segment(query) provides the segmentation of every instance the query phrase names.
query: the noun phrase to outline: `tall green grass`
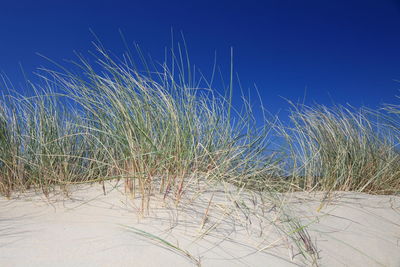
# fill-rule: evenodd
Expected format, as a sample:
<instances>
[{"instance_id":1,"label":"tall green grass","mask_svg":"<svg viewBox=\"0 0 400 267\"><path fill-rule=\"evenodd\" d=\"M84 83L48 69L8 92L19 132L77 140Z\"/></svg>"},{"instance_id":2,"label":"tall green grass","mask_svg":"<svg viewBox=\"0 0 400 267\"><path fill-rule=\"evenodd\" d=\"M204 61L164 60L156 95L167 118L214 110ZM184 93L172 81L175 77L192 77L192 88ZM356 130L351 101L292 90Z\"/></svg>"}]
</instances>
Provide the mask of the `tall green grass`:
<instances>
[{"instance_id":1,"label":"tall green grass","mask_svg":"<svg viewBox=\"0 0 400 267\"><path fill-rule=\"evenodd\" d=\"M382 113L361 108L361 109L348 108L341 106L328 107L320 105L311 106L298 106L294 105L290 115L291 125L278 127L281 135L285 137L290 161L288 169L290 174L292 185L302 190L317 190L330 191L334 190L355 191L374 193L391 193L398 192L400 185L400 154L397 148L399 140L398 132L390 128L386 122L388 117Z\"/></svg>"},{"instance_id":2,"label":"tall green grass","mask_svg":"<svg viewBox=\"0 0 400 267\"><path fill-rule=\"evenodd\" d=\"M389 116L385 115L386 127L387 127L393 130L397 139L397 149L399 152L400 148L400 104L386 104L383 109L389 114ZM400 99L400 96L397 96L398 99Z\"/></svg>"},{"instance_id":3,"label":"tall green grass","mask_svg":"<svg viewBox=\"0 0 400 267\"><path fill-rule=\"evenodd\" d=\"M59 66L60 71L43 69L40 75L43 79L42 85L31 85L34 96L23 96L9 90L3 90L0 106L0 192L8 196L14 191L30 188L40 189L46 194L58 186L65 187L70 184L118 179L125 179L128 190L145 198L157 191L166 194L174 193L178 200L192 177L221 180L256 190L352 190L374 193L397 193L400 187L399 124L399 107L394 105L379 111L358 110L344 107L306 106L293 106L289 123L272 122L263 117L262 126L256 120L250 100L243 97L242 107L232 106L233 84L231 72L229 86L220 94L204 76L196 72L184 50L179 45L161 65L145 59L139 49L138 54L140 61L136 62L129 52L119 59L110 55L101 45L96 45L93 61L80 57L71 68ZM286 148L278 151L270 146L274 137L284 139L279 145Z\"/></svg>"},{"instance_id":4,"label":"tall green grass","mask_svg":"<svg viewBox=\"0 0 400 267\"><path fill-rule=\"evenodd\" d=\"M23 190L31 187L42 190L47 195L55 185L63 185L77 181L82 181L89 178L89 169L94 167L91 160L90 152L90 146L80 123L82 119L75 111L70 109L60 100L61 96L54 93L49 85L40 89L33 87L34 95L26 98L16 93L5 94L1 103L1 129L0 166L1 170L0 189L2 193L9 196L13 190Z\"/></svg>"},{"instance_id":5,"label":"tall green grass","mask_svg":"<svg viewBox=\"0 0 400 267\"><path fill-rule=\"evenodd\" d=\"M188 58L183 58L180 50L178 56L172 51L170 65L162 64L149 70L150 63L142 61L145 71L139 71L132 59L125 55L123 60L113 59L99 44L94 66L83 58L73 63L82 70L77 75L64 68L62 72L45 70L43 76L46 85L32 97L4 96L10 100L3 103L4 141L15 149L12 155L6 155L11 151L5 147L0 157L2 164L2 192L10 192L17 183L21 189L34 185L40 187L46 194L54 185L119 178L124 178L128 189L148 196L155 189L166 194L172 191L179 197L185 185L187 177L193 175L207 179L223 179L239 185L245 184L249 181L263 181L279 172L279 161L268 151L269 139L272 128L268 123L258 128L249 104L245 102L243 111L236 111L231 102L231 97L225 98L210 87L202 76L197 82L190 68ZM14 168L20 170L17 175L10 176Z\"/></svg>"}]
</instances>

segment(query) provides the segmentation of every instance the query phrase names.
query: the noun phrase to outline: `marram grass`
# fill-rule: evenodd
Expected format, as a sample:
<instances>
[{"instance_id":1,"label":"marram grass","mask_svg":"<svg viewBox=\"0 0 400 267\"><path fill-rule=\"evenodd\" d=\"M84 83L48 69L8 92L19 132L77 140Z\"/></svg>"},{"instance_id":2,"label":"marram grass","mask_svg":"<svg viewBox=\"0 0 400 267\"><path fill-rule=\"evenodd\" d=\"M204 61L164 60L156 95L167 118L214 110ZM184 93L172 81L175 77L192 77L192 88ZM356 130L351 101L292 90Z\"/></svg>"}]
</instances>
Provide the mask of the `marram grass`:
<instances>
[{"instance_id":1,"label":"marram grass","mask_svg":"<svg viewBox=\"0 0 400 267\"><path fill-rule=\"evenodd\" d=\"M178 199L188 176L193 175L210 179L221 179L242 185L251 180L265 181L279 173L279 161L268 149L272 126L268 124L258 128L249 105L245 105L242 112L238 112L232 107L231 102L207 86L208 82L194 81L189 69L184 71L184 59L171 53L172 66L163 64L157 69L140 72L131 59L117 60L110 57L101 46L97 46L98 55L95 67L83 58L74 63L82 70L78 76L65 69L61 72L45 70L43 76L45 83L39 90L32 85L36 94L30 98L14 94L5 94L1 106L1 138L3 145L0 156L1 164L0 191L8 196L13 190L35 187L47 193L57 185L66 185L79 182L100 181L107 179L126 179L127 188L134 192L140 192L142 196L149 195L154 189L167 193L174 190ZM154 182L156 178L162 180L157 189Z\"/></svg>"},{"instance_id":2,"label":"marram grass","mask_svg":"<svg viewBox=\"0 0 400 267\"><path fill-rule=\"evenodd\" d=\"M285 137L290 163L289 169L292 184L300 189L330 191L334 190L363 192L381 194L398 192L400 187L400 154L398 148L399 140L398 131L388 126L388 117L381 113L363 108L357 109L338 106L329 108L325 106L317 105L312 107L306 106L293 106L290 116L291 125L278 127L280 134ZM391 122L398 126L399 121L396 122L395 118L391 118Z\"/></svg>"},{"instance_id":3,"label":"marram grass","mask_svg":"<svg viewBox=\"0 0 400 267\"><path fill-rule=\"evenodd\" d=\"M30 85L34 95L29 97L20 95L4 86L0 107L0 192L8 197L15 191L31 188L40 189L46 194L58 186L65 187L70 184L118 179L125 179L127 189L145 198L155 190L165 194L174 192L178 201L190 175L207 179L218 179L256 190L325 190L352 190L373 193L397 193L400 187L399 124L399 106L389 105L383 110L371 112L342 107L308 106L293 106L289 123L266 120L265 116L261 124L256 122L249 99L243 98L241 112L232 105L233 84L232 77L225 97L212 88L212 84L190 66L189 58L184 56L179 46L177 52L172 50L169 58L163 63L146 62L140 52L141 64L136 64L128 52L120 59L111 56L101 45L97 45L94 63L81 57L73 65L80 70L76 74L64 67L59 71L45 69L41 71L42 85ZM276 138L281 140L279 145L270 146Z\"/></svg>"}]
</instances>

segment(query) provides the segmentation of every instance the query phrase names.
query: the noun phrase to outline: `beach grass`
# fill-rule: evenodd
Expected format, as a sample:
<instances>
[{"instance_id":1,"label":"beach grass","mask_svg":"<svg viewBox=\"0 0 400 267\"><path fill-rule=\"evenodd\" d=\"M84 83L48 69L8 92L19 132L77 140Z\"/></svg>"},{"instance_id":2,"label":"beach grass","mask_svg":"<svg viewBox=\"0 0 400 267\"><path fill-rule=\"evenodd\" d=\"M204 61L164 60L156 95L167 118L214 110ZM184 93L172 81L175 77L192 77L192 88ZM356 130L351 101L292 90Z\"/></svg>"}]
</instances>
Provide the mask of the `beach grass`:
<instances>
[{"instance_id":1,"label":"beach grass","mask_svg":"<svg viewBox=\"0 0 400 267\"><path fill-rule=\"evenodd\" d=\"M291 183L298 188L310 191L314 190L323 191L353 191L377 194L392 194L398 192L400 184L400 155L398 147L399 141L398 129L399 121L384 114L364 108L357 109L350 107L339 106L327 107L322 105L308 106L293 105L290 115L291 125L287 126L280 125L278 128L285 141L289 162L288 170L291 177ZM388 127L390 121L394 127Z\"/></svg>"},{"instance_id":2,"label":"beach grass","mask_svg":"<svg viewBox=\"0 0 400 267\"><path fill-rule=\"evenodd\" d=\"M81 75L44 69L43 79L46 83L39 89L35 88L35 95L30 97L13 94L3 95L2 110L2 139L5 144L12 146L13 150L5 148L1 155L2 169L1 189L7 195L15 188L23 189L34 185L47 192L55 185L119 178L126 179L127 188L135 193L139 192L144 196L154 189L152 181L153 177L161 177L162 181L157 191L167 193L172 190L179 196L185 183L185 177L194 174L200 177L209 177L246 185L250 180L262 184L272 177L278 176L280 159L268 149L273 125L266 121L261 127L257 125L249 104L245 102L244 109L239 112L232 106L232 102L207 86L208 82L201 84L193 79L189 68L184 70L187 59L171 54L172 66L162 65L156 70L139 72L129 58L115 62L99 44L97 48L96 67L92 66L83 58L74 64L82 70Z\"/></svg>"}]
</instances>

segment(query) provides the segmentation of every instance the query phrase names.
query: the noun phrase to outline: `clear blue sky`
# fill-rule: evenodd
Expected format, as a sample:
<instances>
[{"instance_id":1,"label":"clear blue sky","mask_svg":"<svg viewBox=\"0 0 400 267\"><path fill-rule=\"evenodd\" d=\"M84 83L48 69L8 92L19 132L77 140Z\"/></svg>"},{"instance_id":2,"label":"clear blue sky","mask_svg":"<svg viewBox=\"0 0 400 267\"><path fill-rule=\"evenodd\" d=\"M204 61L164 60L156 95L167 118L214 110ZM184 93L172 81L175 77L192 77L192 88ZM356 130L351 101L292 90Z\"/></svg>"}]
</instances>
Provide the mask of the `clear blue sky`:
<instances>
[{"instance_id":1,"label":"clear blue sky","mask_svg":"<svg viewBox=\"0 0 400 267\"><path fill-rule=\"evenodd\" d=\"M255 82L261 92L266 106L273 113L288 107L280 96L296 101L302 98L307 87L306 99L308 103L316 102L329 105L332 101L342 104L350 103L355 106L366 105L373 108L384 102L399 102L393 96L399 93L400 83L394 80L400 80L400 1L391 0L333 1L324 0L314 1L283 0L269 1L151 1L101 1L23 1L2 1L0 8L0 70L7 74L16 85L22 80L19 64L29 73L41 65L50 66L48 62L36 55L37 52L57 61L74 58L73 50L85 53L92 48L90 28L96 33L108 49L120 54L125 50L119 34L120 28L129 43L137 42L144 51L161 60L165 46L170 44L171 28L178 32L183 31L188 45L191 61L204 71L211 70L215 51L219 65L228 73L230 46L235 50L235 69L239 74L243 87L252 90Z\"/></svg>"}]
</instances>

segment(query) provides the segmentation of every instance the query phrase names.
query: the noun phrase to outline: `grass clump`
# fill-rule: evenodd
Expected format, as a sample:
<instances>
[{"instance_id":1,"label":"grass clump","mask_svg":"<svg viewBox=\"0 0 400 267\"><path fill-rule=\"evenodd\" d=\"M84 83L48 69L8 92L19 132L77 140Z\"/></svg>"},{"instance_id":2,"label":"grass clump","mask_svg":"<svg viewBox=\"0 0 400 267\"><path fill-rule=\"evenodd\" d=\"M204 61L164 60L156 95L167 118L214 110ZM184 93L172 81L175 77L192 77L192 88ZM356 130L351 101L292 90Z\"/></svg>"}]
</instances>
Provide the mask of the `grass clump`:
<instances>
[{"instance_id":1,"label":"grass clump","mask_svg":"<svg viewBox=\"0 0 400 267\"><path fill-rule=\"evenodd\" d=\"M268 149L271 128L269 124L257 128L250 105L245 103L243 111L236 111L231 105L231 95L227 98L216 92L204 78L195 80L187 58L182 57L180 49L178 57L172 50L170 64L140 63L146 71L140 71L133 59L126 53L122 60L112 58L101 45L97 45L96 64L92 65L82 57L75 64L80 70L78 75L65 69L61 72L44 69L45 88L30 98L8 96L13 105L19 108L14 122L4 111L4 138L8 138L12 131L17 145L13 145L19 164L12 163L5 153L0 156L4 165L21 168L22 175L12 178L7 173L1 177L2 191L10 191L17 181L22 188L37 185L47 192L50 185L121 178L126 179L126 187L134 193L140 192L142 196L149 196L155 189L166 194L173 191L178 199L190 176L225 180L238 184L245 184L249 181L264 181L279 171L278 159ZM9 127L19 127L17 132ZM148 66L154 66L151 71Z\"/></svg>"},{"instance_id":2,"label":"grass clump","mask_svg":"<svg viewBox=\"0 0 400 267\"><path fill-rule=\"evenodd\" d=\"M18 157L19 138L18 137L19 128L17 123L15 123L16 116L14 107L6 104L6 100L7 99L3 98L0 103L0 163L0 192L6 196L10 196L11 192L13 191L19 176L20 164Z\"/></svg>"},{"instance_id":3,"label":"grass clump","mask_svg":"<svg viewBox=\"0 0 400 267\"><path fill-rule=\"evenodd\" d=\"M362 109L357 110L341 106L331 107L317 105L312 107L306 106L294 106L290 116L292 127L279 127L280 132L286 139L289 148L290 162L289 170L292 178L291 182L300 189L330 191L334 190L355 191L374 193L391 193L398 192L400 185L400 155L396 147L398 143L398 135L382 122L383 114Z\"/></svg>"},{"instance_id":4,"label":"grass clump","mask_svg":"<svg viewBox=\"0 0 400 267\"><path fill-rule=\"evenodd\" d=\"M88 157L90 151L85 134L82 130L80 123L83 119L73 110L67 109L67 105L61 100L61 96L54 93L49 85L42 89L33 88L35 94L29 97L23 96L14 92L3 96L1 116L1 129L0 168L2 174L0 180L0 189L3 194L9 196L13 190L22 190L31 188L40 189L47 195L56 185L64 186L72 182L89 180L88 169L94 167Z\"/></svg>"},{"instance_id":5,"label":"grass clump","mask_svg":"<svg viewBox=\"0 0 400 267\"><path fill-rule=\"evenodd\" d=\"M0 106L0 192L8 196L15 190L21 190L32 187L41 189L47 194L57 185L65 186L72 183L102 181L112 179L125 179L127 189L135 194L139 191L144 198L156 190L166 195L173 192L178 199L188 183L193 181L187 177L222 180L259 191L266 190L288 191L293 190L353 190L374 193L391 193L398 192L400 185L399 143L400 129L398 121L399 106L389 105L384 108L388 112L317 105L313 106L293 106L290 115L290 123L270 123L264 115L262 127L258 126L249 99L244 98L240 112L232 104L233 84L231 72L230 82L224 96L212 88L212 78L210 82L202 75L196 79L196 71L178 44L178 51L172 49L169 57L161 64L146 61L138 49L139 62L135 62L130 52L123 55L121 59L111 56L100 43L94 54L94 64L80 56L78 61L72 63L79 69L76 73L61 66L61 71L42 69L43 86L31 84L33 96L25 97L9 90L7 94L3 93ZM283 141L279 145L288 149L278 151L270 149L273 130Z\"/></svg>"}]
</instances>

